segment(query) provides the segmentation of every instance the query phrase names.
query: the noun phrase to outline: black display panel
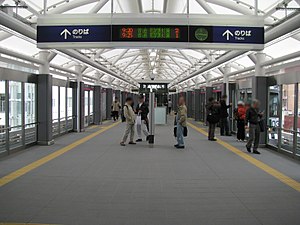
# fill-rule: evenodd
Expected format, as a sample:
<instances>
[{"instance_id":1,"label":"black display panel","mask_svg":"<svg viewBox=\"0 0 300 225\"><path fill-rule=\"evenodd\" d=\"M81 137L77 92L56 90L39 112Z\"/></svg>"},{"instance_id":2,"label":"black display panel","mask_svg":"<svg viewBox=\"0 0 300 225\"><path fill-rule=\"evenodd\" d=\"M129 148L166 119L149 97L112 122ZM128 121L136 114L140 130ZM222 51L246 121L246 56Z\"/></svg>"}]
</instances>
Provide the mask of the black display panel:
<instances>
[{"instance_id":1,"label":"black display panel","mask_svg":"<svg viewBox=\"0 0 300 225\"><path fill-rule=\"evenodd\" d=\"M188 42L188 26L162 25L112 25L112 41L137 42Z\"/></svg>"}]
</instances>

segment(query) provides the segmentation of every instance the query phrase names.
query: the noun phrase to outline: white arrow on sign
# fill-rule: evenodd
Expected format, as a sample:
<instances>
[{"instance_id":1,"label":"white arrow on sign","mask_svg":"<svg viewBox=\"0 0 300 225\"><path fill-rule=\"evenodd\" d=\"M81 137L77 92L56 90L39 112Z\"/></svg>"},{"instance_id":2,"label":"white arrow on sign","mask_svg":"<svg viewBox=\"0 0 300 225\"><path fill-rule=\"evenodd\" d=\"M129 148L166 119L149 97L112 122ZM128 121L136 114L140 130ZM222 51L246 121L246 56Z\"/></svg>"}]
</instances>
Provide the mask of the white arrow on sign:
<instances>
[{"instance_id":1,"label":"white arrow on sign","mask_svg":"<svg viewBox=\"0 0 300 225\"><path fill-rule=\"evenodd\" d=\"M61 36L64 35L64 39L66 40L69 34L70 35L71 35L70 31L68 29L64 29L60 34Z\"/></svg>"},{"instance_id":2,"label":"white arrow on sign","mask_svg":"<svg viewBox=\"0 0 300 225\"><path fill-rule=\"evenodd\" d=\"M226 39L228 40L226 41L230 40L230 36L233 36L232 32L230 30L226 30L223 34L222 36L223 36L227 35Z\"/></svg>"}]
</instances>

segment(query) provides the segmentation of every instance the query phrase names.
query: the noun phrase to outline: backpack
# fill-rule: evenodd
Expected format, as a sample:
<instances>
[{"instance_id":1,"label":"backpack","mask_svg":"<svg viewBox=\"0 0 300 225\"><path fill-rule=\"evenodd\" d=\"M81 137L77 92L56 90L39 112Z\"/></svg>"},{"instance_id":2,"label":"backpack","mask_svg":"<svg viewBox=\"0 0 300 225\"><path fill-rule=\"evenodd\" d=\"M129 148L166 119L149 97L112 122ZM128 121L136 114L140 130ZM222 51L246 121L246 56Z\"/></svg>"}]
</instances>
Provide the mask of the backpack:
<instances>
[{"instance_id":1,"label":"backpack","mask_svg":"<svg viewBox=\"0 0 300 225\"><path fill-rule=\"evenodd\" d=\"M128 106L126 105L125 104L122 108L121 113L121 121L123 122L127 121L126 120L124 113L124 107L126 106L128 110Z\"/></svg>"}]
</instances>

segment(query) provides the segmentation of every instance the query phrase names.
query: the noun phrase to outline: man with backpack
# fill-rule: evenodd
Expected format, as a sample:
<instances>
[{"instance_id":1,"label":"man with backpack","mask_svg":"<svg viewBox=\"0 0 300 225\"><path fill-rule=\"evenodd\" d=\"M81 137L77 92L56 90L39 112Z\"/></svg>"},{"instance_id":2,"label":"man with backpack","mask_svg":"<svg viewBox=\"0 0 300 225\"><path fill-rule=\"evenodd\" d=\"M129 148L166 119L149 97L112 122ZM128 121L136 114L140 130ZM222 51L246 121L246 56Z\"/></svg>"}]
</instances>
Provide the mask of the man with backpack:
<instances>
[{"instance_id":1,"label":"man with backpack","mask_svg":"<svg viewBox=\"0 0 300 225\"><path fill-rule=\"evenodd\" d=\"M135 115L134 111L132 107L133 103L133 99L131 97L127 97L126 100L125 104L123 108L122 115L122 122L125 122L126 120L126 127L124 135L120 144L121 146L125 146L127 144L125 144L129 135L130 135L130 139L129 144L137 144L132 140L134 140L135 126Z\"/></svg>"}]
</instances>

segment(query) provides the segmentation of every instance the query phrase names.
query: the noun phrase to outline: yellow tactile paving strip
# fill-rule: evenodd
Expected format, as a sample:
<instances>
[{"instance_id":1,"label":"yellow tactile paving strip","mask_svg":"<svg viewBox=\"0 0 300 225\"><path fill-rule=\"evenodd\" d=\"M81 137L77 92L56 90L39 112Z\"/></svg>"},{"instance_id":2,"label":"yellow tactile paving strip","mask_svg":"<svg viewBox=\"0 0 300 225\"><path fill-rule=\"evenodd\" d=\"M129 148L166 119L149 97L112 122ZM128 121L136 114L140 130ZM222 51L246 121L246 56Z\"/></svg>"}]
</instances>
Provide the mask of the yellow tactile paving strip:
<instances>
[{"instance_id":1,"label":"yellow tactile paving strip","mask_svg":"<svg viewBox=\"0 0 300 225\"><path fill-rule=\"evenodd\" d=\"M217 143L221 145L230 151L234 153L258 168L264 171L270 175L299 192L300 192L300 183L284 174L268 165L255 158L235 147L231 145L226 142L219 139L217 139ZM207 136L208 134L205 130L194 125L192 123L188 123L188 127L189 126L200 133Z\"/></svg>"},{"instance_id":2,"label":"yellow tactile paving strip","mask_svg":"<svg viewBox=\"0 0 300 225\"><path fill-rule=\"evenodd\" d=\"M106 131L119 124L121 122L117 122L117 123L112 124L105 127L85 137L78 140L73 143L58 150L38 160L31 163L26 166L19 169L1 178L0 179L0 187L1 187L22 176L37 168L54 159L62 155L80 145L86 142L100 134ZM4 225L2 224L0 223L0 225Z\"/></svg>"}]
</instances>

